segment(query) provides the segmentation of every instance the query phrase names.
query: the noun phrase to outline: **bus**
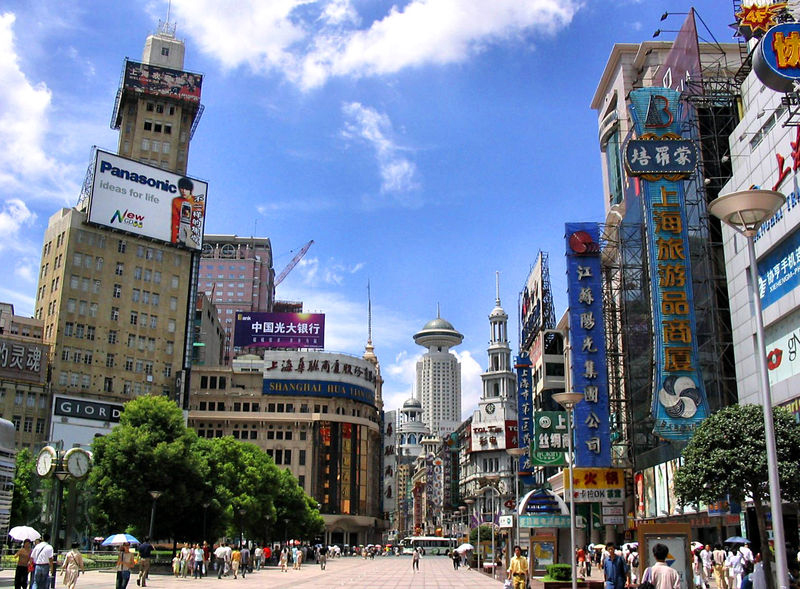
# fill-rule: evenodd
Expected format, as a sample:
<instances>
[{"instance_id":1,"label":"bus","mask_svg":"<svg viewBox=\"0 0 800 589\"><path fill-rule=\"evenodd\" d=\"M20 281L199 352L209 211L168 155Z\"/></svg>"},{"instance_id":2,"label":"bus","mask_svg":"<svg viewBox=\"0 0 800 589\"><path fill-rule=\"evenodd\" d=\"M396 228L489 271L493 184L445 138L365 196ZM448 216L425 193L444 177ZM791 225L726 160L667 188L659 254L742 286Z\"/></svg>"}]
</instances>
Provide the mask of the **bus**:
<instances>
[{"instance_id":1,"label":"bus","mask_svg":"<svg viewBox=\"0 0 800 589\"><path fill-rule=\"evenodd\" d=\"M405 538L401 541L402 553L410 555L418 548L422 548L424 555L448 555L457 545L457 539L437 536L410 536Z\"/></svg>"}]
</instances>

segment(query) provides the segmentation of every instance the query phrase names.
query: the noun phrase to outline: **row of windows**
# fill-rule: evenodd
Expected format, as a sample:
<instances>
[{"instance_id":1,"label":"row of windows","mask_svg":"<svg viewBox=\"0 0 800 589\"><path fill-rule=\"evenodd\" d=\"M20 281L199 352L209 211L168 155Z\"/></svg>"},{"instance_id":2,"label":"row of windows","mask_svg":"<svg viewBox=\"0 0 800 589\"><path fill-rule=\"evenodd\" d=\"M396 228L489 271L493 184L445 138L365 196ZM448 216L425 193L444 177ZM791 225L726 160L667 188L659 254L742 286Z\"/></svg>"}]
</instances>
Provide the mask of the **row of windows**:
<instances>
[{"instance_id":1,"label":"row of windows","mask_svg":"<svg viewBox=\"0 0 800 589\"><path fill-rule=\"evenodd\" d=\"M23 433L33 433L34 427L33 417L26 417L23 419L20 415L15 415L11 418L14 425L15 431L20 432L22 427ZM36 420L35 429L35 434L43 434L45 429L45 420L40 418Z\"/></svg>"},{"instance_id":2,"label":"row of windows","mask_svg":"<svg viewBox=\"0 0 800 589\"><path fill-rule=\"evenodd\" d=\"M58 373L58 384L63 387L69 386L73 388L79 388L86 390L91 389L91 375L80 373L63 371ZM122 387L122 392L127 395L132 395L139 396L143 394L152 394L153 386L148 382L134 382L127 380L123 380ZM103 391L109 393L115 393L115 383L113 377L104 377L103 382ZM168 396L170 392L167 388L161 391L161 395Z\"/></svg>"},{"instance_id":3,"label":"row of windows","mask_svg":"<svg viewBox=\"0 0 800 589\"><path fill-rule=\"evenodd\" d=\"M48 404L48 399L46 394L37 395L33 392L29 392L27 397L23 391L15 391L14 405L21 406L24 400L26 406L33 409L36 405L36 401L38 397L38 404L39 408L47 408ZM0 400L5 400L6 389L4 388L0 388Z\"/></svg>"},{"instance_id":4,"label":"row of windows","mask_svg":"<svg viewBox=\"0 0 800 589\"><path fill-rule=\"evenodd\" d=\"M266 404L266 412L275 413L296 413L294 403L279 403L271 402ZM239 412L260 412L260 403L256 402L234 402L232 406L232 411ZM199 401L198 408L199 411L226 411L225 402L216 401ZM313 407L314 413L328 413L328 405L315 404ZM298 413L310 413L310 406L306 404L300 404ZM201 377L201 380L208 377ZM355 409L353 415L356 415Z\"/></svg>"}]
</instances>

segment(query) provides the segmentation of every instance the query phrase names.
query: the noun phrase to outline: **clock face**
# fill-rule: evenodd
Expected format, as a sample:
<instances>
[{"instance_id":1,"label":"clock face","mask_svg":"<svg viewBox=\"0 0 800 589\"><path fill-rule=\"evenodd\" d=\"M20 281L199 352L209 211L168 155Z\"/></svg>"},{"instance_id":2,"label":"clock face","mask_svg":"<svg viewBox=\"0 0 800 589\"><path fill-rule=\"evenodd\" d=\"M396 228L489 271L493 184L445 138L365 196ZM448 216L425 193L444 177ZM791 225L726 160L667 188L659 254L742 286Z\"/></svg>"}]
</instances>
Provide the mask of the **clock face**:
<instances>
[{"instance_id":1,"label":"clock face","mask_svg":"<svg viewBox=\"0 0 800 589\"><path fill-rule=\"evenodd\" d=\"M78 448L73 448L67 452L65 458L67 470L71 476L77 479L83 478L87 475L91 465L90 455L85 450Z\"/></svg>"},{"instance_id":2,"label":"clock face","mask_svg":"<svg viewBox=\"0 0 800 589\"><path fill-rule=\"evenodd\" d=\"M37 474L41 477L48 477L52 472L55 465L55 450L49 446L45 446L40 452L37 459L36 466Z\"/></svg>"},{"instance_id":3,"label":"clock face","mask_svg":"<svg viewBox=\"0 0 800 589\"><path fill-rule=\"evenodd\" d=\"M490 414L494 413L495 409L495 405L492 403L490 403L486 405L486 412Z\"/></svg>"}]
</instances>

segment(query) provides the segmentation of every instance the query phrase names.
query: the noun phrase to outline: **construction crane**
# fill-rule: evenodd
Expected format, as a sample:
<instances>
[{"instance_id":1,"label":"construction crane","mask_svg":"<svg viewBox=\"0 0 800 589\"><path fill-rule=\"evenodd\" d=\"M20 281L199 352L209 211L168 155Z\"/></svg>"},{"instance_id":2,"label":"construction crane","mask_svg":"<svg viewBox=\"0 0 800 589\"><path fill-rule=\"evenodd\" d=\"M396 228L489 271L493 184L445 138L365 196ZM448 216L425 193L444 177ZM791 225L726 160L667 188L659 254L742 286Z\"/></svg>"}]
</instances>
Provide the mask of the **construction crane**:
<instances>
[{"instance_id":1,"label":"construction crane","mask_svg":"<svg viewBox=\"0 0 800 589\"><path fill-rule=\"evenodd\" d=\"M302 258L306 254L308 250L314 242L313 240L309 240L301 249L281 272L275 280L274 286L278 286L286 277Z\"/></svg>"}]
</instances>

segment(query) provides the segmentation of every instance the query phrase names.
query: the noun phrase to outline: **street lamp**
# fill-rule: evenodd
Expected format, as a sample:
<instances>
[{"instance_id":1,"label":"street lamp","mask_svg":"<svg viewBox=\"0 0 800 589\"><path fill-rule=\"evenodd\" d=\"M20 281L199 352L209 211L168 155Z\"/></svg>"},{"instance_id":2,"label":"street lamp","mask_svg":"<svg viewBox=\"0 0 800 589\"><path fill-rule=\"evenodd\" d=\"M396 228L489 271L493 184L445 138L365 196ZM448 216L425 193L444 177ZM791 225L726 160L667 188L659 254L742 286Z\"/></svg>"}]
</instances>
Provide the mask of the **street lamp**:
<instances>
[{"instance_id":1,"label":"street lamp","mask_svg":"<svg viewBox=\"0 0 800 589\"><path fill-rule=\"evenodd\" d=\"M492 502L491 522L492 536L492 572L493 578L496 578L495 570L497 559L495 551L495 527L494 522L495 512L494 499ZM491 485L487 485L478 491L482 496L488 490L490 490L497 494L498 500L501 500L501 495L498 489ZM499 479L499 476L496 475L492 476L487 476L486 479L495 481Z\"/></svg>"},{"instance_id":2,"label":"street lamp","mask_svg":"<svg viewBox=\"0 0 800 589\"><path fill-rule=\"evenodd\" d=\"M245 508L241 508L237 511L239 511L240 517L240 541L239 543L240 549L243 545L243 536L244 518L245 513L246 515L246 510Z\"/></svg>"},{"instance_id":3,"label":"street lamp","mask_svg":"<svg viewBox=\"0 0 800 589\"><path fill-rule=\"evenodd\" d=\"M204 507L203 528L203 540L206 540L206 524L207 508L208 508L210 504L211 503L207 501L202 503L203 509Z\"/></svg>"},{"instance_id":4,"label":"street lamp","mask_svg":"<svg viewBox=\"0 0 800 589\"><path fill-rule=\"evenodd\" d=\"M782 513L782 503L779 479L777 453L774 426L772 401L768 370L765 362L766 354L762 307L758 282L757 262L754 244L754 238L762 224L769 219L782 207L786 200L784 195L776 191L751 189L720 196L708 204L708 212L741 234L746 238L748 252L753 302L756 327L756 356L759 370L764 418L769 490L773 532L776 572L779 588L784 589L788 581L788 569Z\"/></svg>"},{"instance_id":5,"label":"street lamp","mask_svg":"<svg viewBox=\"0 0 800 589\"><path fill-rule=\"evenodd\" d=\"M154 539L154 523L156 507L156 503L158 499L164 492L158 491L149 491L149 493L153 499L151 510L151 514L149 530L149 536L152 542Z\"/></svg>"},{"instance_id":6,"label":"street lamp","mask_svg":"<svg viewBox=\"0 0 800 589\"><path fill-rule=\"evenodd\" d=\"M514 515L515 535L515 546L520 545L519 514L520 507L519 504L519 466L518 461L520 457L527 454L528 450L527 448L522 448L512 447L505 450L511 456L512 464L514 468L515 478L515 511Z\"/></svg>"},{"instance_id":7,"label":"street lamp","mask_svg":"<svg viewBox=\"0 0 800 589\"><path fill-rule=\"evenodd\" d=\"M476 550L477 556L478 568L480 571L480 521L478 521L478 526L477 545ZM475 500L470 498L463 501L467 504L467 510L474 504L475 504ZM468 542L471 534L468 533L467 538ZM471 526L469 525L466 527L471 531Z\"/></svg>"},{"instance_id":8,"label":"street lamp","mask_svg":"<svg viewBox=\"0 0 800 589\"><path fill-rule=\"evenodd\" d=\"M580 401L584 399L584 394L579 392L564 392L552 394L552 399L568 412L567 427L568 425L568 445L569 461L568 465L569 487L570 531L571 573L572 589L577 589L577 568L576 555L574 493L572 488L573 484L573 463L574 465L572 424L574 412L574 408ZM564 488L566 494L567 486L565 481Z\"/></svg>"}]
</instances>

